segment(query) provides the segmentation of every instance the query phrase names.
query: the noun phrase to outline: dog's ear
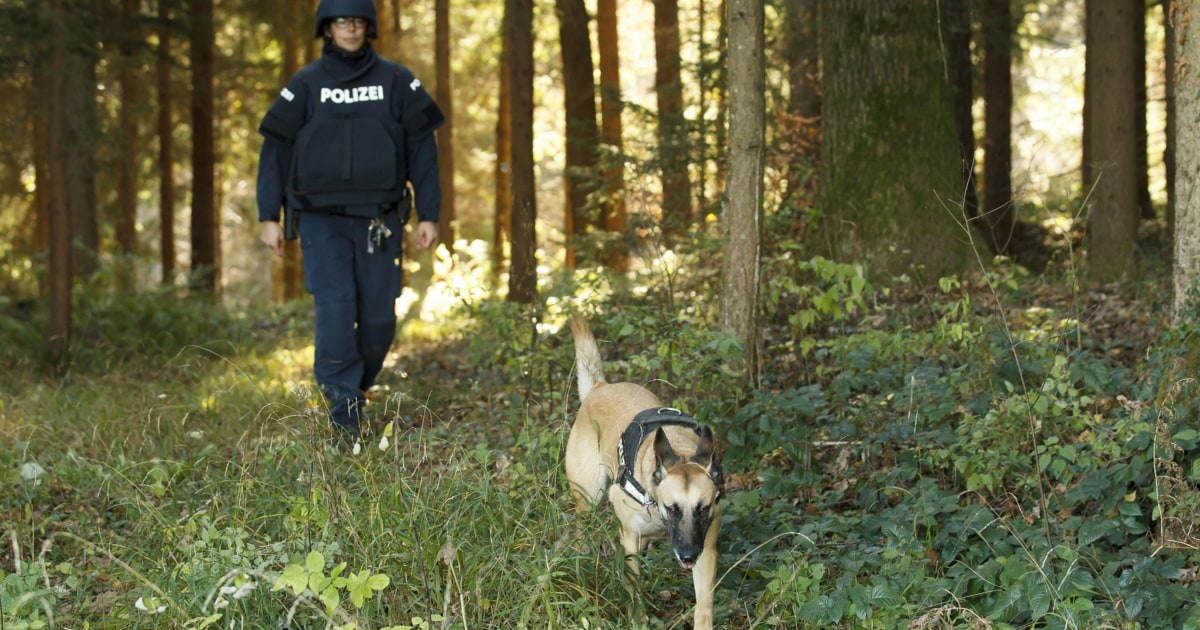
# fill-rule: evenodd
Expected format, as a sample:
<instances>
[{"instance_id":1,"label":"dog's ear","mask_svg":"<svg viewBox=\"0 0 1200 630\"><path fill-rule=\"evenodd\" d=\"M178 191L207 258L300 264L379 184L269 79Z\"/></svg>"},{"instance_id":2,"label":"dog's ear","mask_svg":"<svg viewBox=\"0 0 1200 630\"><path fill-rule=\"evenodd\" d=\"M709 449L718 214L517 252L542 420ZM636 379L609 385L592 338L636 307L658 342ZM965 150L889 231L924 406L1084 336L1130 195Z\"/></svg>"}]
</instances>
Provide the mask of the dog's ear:
<instances>
[{"instance_id":1,"label":"dog's ear","mask_svg":"<svg viewBox=\"0 0 1200 630\"><path fill-rule=\"evenodd\" d=\"M661 428L656 430L655 435L654 445L656 460L656 466L654 476L655 483L660 483L665 476L668 468L675 465L679 462L679 457L675 452L664 431Z\"/></svg>"},{"instance_id":2,"label":"dog's ear","mask_svg":"<svg viewBox=\"0 0 1200 630\"><path fill-rule=\"evenodd\" d=\"M724 480L723 471L716 453L712 430L706 426L701 426L697 431L700 438L695 454L691 457L691 461L705 467L708 475L718 489L718 499L724 492Z\"/></svg>"}]
</instances>

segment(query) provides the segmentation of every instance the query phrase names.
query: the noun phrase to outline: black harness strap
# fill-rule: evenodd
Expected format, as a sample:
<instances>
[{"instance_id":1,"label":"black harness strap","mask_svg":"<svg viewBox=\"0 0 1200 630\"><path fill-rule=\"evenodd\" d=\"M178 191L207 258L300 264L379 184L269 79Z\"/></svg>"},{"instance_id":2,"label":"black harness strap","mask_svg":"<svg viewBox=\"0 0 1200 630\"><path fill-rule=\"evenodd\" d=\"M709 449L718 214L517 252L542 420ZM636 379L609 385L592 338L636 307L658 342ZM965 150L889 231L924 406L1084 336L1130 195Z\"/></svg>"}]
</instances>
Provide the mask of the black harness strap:
<instances>
[{"instance_id":1,"label":"black harness strap","mask_svg":"<svg viewBox=\"0 0 1200 630\"><path fill-rule=\"evenodd\" d=\"M640 504L648 508L656 505L654 499L648 495L645 489L634 477L635 459L642 443L648 436L652 435L660 428L666 426L681 426L690 428L699 433L699 424L695 419L679 410L670 407L648 409L638 413L622 434L618 447L618 480L623 491Z\"/></svg>"}]
</instances>

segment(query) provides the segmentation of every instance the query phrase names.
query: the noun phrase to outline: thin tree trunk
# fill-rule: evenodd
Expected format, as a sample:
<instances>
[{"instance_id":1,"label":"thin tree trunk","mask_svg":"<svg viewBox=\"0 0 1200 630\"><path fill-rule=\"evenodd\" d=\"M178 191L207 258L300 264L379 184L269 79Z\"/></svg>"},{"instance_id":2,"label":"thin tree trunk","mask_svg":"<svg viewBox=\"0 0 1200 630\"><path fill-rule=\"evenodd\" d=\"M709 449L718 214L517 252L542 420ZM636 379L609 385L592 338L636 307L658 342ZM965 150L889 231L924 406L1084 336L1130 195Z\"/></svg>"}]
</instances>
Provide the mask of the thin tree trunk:
<instances>
[{"instance_id":1,"label":"thin tree trunk","mask_svg":"<svg viewBox=\"0 0 1200 630\"><path fill-rule=\"evenodd\" d=\"M47 131L48 151L48 166L47 179L50 243L49 301L50 311L46 342L49 363L61 372L69 364L72 320L71 286L73 265L72 220L68 189L68 120L70 116L66 95L69 73L67 69L70 62L66 47L60 43L67 41L66 21L68 9L64 0L51 0L52 21L46 86L48 90L46 101L49 123Z\"/></svg>"},{"instance_id":2,"label":"thin tree trunk","mask_svg":"<svg viewBox=\"0 0 1200 630\"><path fill-rule=\"evenodd\" d=\"M298 12L283 15L279 27L283 46L282 65L280 75L281 84L286 83L303 65L308 42L312 35L312 27L311 16ZM298 239L283 241L281 256L272 263L272 276L273 298L278 301L291 301L301 297L304 289L303 280L303 270ZM286 214L290 211L285 209L283 220L288 220Z\"/></svg>"},{"instance_id":3,"label":"thin tree trunk","mask_svg":"<svg viewBox=\"0 0 1200 630\"><path fill-rule=\"evenodd\" d=\"M1150 192L1149 177L1149 156L1147 126L1147 62L1146 17L1147 8L1145 0L1128 0L1132 14L1140 16L1130 24L1135 48L1135 58L1134 67L1136 88L1134 118L1132 122L1136 131L1137 144L1135 173L1140 217L1146 220L1155 219L1155 213Z\"/></svg>"},{"instance_id":4,"label":"thin tree trunk","mask_svg":"<svg viewBox=\"0 0 1200 630\"><path fill-rule=\"evenodd\" d=\"M566 138L564 175L565 195L564 230L567 236L566 265L574 268L578 238L586 233L588 227L596 224L587 214L588 198L594 190L597 140L598 134L595 97L596 89L587 11L583 0L556 0L562 58Z\"/></svg>"},{"instance_id":5,"label":"thin tree trunk","mask_svg":"<svg viewBox=\"0 0 1200 630\"><path fill-rule=\"evenodd\" d=\"M1014 226L1014 203L1011 176L1012 154L1012 124L1013 94L1011 66L1014 28L1011 10L1011 0L985 0L982 17L984 58L983 79L985 114L983 219L979 226L993 254L1010 253Z\"/></svg>"},{"instance_id":6,"label":"thin tree trunk","mask_svg":"<svg viewBox=\"0 0 1200 630\"><path fill-rule=\"evenodd\" d=\"M622 113L623 107L620 70L616 0L597 0L597 30L600 70L601 124L601 143L604 148L601 166L603 173L603 228L610 235L606 247L607 266L616 271L627 271L630 263L630 251L627 235L627 215L624 182L624 154Z\"/></svg>"},{"instance_id":7,"label":"thin tree trunk","mask_svg":"<svg viewBox=\"0 0 1200 630\"><path fill-rule=\"evenodd\" d=\"M450 0L436 0L436 38L435 47L437 82L436 92L438 104L444 114L445 124L437 130L439 177L442 201L439 218L439 241L448 251L452 251L456 238L455 227L457 223L456 209L455 180L453 73L451 58L452 39L450 13Z\"/></svg>"},{"instance_id":8,"label":"thin tree trunk","mask_svg":"<svg viewBox=\"0 0 1200 630\"><path fill-rule=\"evenodd\" d=\"M536 299L536 236L535 227L537 214L533 148L533 7L532 0L507 0L506 16L511 54L510 60L512 100L512 160L513 172L512 264L509 280L508 301L531 305Z\"/></svg>"},{"instance_id":9,"label":"thin tree trunk","mask_svg":"<svg viewBox=\"0 0 1200 630\"><path fill-rule=\"evenodd\" d=\"M746 364L748 381L756 386L758 382L759 352L759 335L756 318L759 288L759 263L761 243L765 145L764 35L764 9L760 0L732 0L729 7L730 48L729 53L730 137L728 206L722 220L725 254L722 267L721 314L722 328L733 333L741 342Z\"/></svg>"},{"instance_id":10,"label":"thin tree trunk","mask_svg":"<svg viewBox=\"0 0 1200 630\"><path fill-rule=\"evenodd\" d=\"M122 97L119 114L122 140L124 148L119 159L118 190L118 205L120 210L117 229L117 239L120 252L124 259L118 264L117 271L121 286L126 290L133 290L134 284L132 259L136 252L136 235L138 178L137 174L140 143L140 128L137 111L141 104L141 80L136 76L138 61L136 50L140 18L138 0L121 0L122 20L126 27L119 44L120 56L118 78Z\"/></svg>"},{"instance_id":11,"label":"thin tree trunk","mask_svg":"<svg viewBox=\"0 0 1200 630\"><path fill-rule=\"evenodd\" d=\"M214 100L213 81L214 72L213 59L214 36L212 0L191 0L192 117L193 142L192 153L193 186L191 215L192 245L191 268L193 287L214 299L219 298L218 237L219 230L215 208L215 145L213 111Z\"/></svg>"},{"instance_id":12,"label":"thin tree trunk","mask_svg":"<svg viewBox=\"0 0 1200 630\"><path fill-rule=\"evenodd\" d=\"M176 202L174 176L173 99L171 87L171 19L171 8L167 0L158 0L158 35L159 43L156 59L156 88L158 100L157 134L159 145L160 239L162 276L161 281L165 286L174 284L176 260L175 233L175 206Z\"/></svg>"},{"instance_id":13,"label":"thin tree trunk","mask_svg":"<svg viewBox=\"0 0 1200 630\"><path fill-rule=\"evenodd\" d=\"M94 0L73 0L67 4L70 13L67 18L71 45L67 46L67 72L69 76L64 95L70 114L67 118L67 183L76 250L73 260L76 278L89 276L98 269L99 238L95 182L95 148L99 132L96 96L98 50Z\"/></svg>"},{"instance_id":14,"label":"thin tree trunk","mask_svg":"<svg viewBox=\"0 0 1200 630\"><path fill-rule=\"evenodd\" d=\"M1163 155L1166 196L1165 218L1167 226L1168 242L1175 242L1176 161L1175 154L1177 126L1176 109L1176 57L1178 53L1176 49L1176 29L1172 14L1178 2L1163 2L1163 21L1165 40L1165 67L1164 78L1165 100L1165 145Z\"/></svg>"},{"instance_id":15,"label":"thin tree trunk","mask_svg":"<svg viewBox=\"0 0 1200 630\"><path fill-rule=\"evenodd\" d=\"M656 87L658 109L658 154L662 176L662 227L664 240L668 246L672 246L686 236L692 224L692 206L688 165L691 159L684 116L677 0L654 0L655 14Z\"/></svg>"},{"instance_id":16,"label":"thin tree trunk","mask_svg":"<svg viewBox=\"0 0 1200 630\"><path fill-rule=\"evenodd\" d=\"M512 105L509 30L506 25L502 30L502 41L499 74L498 114L495 131L495 144L496 158L494 178L494 221L492 252L493 264L492 269L494 282L497 286L507 260L506 251L512 239Z\"/></svg>"}]
</instances>

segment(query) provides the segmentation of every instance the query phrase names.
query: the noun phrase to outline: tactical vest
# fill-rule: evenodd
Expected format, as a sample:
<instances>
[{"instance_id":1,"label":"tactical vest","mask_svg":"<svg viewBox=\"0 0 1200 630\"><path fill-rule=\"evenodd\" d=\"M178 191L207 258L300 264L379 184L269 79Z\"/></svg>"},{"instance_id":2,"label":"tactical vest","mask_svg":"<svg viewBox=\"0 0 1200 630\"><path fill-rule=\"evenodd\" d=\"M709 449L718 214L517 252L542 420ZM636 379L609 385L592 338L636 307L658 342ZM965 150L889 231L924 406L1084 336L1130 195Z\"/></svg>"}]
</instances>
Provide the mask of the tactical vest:
<instances>
[{"instance_id":1,"label":"tactical vest","mask_svg":"<svg viewBox=\"0 0 1200 630\"><path fill-rule=\"evenodd\" d=\"M312 105L312 116L296 135L290 176L287 188L288 206L303 211L312 210L376 216L381 208L399 205L406 211L407 184L404 130L391 114L392 86L398 67L379 58L368 72L352 80L339 80L325 70L322 63L314 63L304 70L309 101Z\"/></svg>"}]
</instances>

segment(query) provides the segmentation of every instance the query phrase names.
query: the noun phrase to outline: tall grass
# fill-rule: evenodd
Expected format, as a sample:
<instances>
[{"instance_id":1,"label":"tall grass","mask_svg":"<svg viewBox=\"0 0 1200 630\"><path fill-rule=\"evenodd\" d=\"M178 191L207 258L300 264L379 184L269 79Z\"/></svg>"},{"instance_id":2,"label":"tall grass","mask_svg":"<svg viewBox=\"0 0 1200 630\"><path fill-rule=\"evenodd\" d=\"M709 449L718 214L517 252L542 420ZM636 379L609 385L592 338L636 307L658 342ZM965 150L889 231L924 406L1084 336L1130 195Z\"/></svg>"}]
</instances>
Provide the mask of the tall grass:
<instances>
[{"instance_id":1,"label":"tall grass","mask_svg":"<svg viewBox=\"0 0 1200 630\"><path fill-rule=\"evenodd\" d=\"M55 379L14 342L36 337L37 318L0 325L0 364L9 369L0 391L0 628L83 628L686 628L691 623L692 583L662 546L651 548L636 579L624 566L611 509L578 514L571 506L560 460L575 397L570 339L556 326L571 295L594 294L587 302L611 379L639 381L719 430L730 491L723 504L716 615L725 628L1200 628L1195 590L1200 544L1181 526L1157 527L1196 521L1200 407L1188 372L1196 363L1192 328L1166 333L1133 352L1112 352L1114 339L1088 333L1077 311L1034 297L1047 288L1000 265L1002 290L985 294L954 278L912 300L910 288L893 300L865 285L852 265L780 260L795 276L771 296L763 387L746 392L730 370L739 349L696 308L677 315L653 300L603 293L604 279L586 273L548 289L547 310L537 314L503 303L473 298L403 348L368 408L374 432L355 458L327 447L323 406L309 383L311 325L306 304L259 307L237 314L163 295L85 298L77 361ZM1037 306L997 316L1004 300Z\"/></svg>"}]
</instances>

